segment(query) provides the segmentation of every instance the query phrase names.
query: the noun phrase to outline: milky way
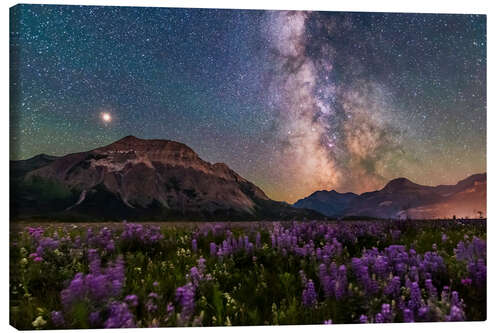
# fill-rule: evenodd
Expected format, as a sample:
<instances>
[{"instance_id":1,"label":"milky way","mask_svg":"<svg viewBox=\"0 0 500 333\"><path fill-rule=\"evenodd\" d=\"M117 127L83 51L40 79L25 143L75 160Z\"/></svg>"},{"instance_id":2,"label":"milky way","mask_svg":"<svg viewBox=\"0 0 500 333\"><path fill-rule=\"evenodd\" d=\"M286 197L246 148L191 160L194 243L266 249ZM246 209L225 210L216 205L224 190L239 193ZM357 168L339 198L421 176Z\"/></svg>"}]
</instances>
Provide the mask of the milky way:
<instances>
[{"instance_id":1,"label":"milky way","mask_svg":"<svg viewBox=\"0 0 500 333\"><path fill-rule=\"evenodd\" d=\"M42 153L61 155L106 145L127 135L176 140L190 145L205 161L226 163L237 172L262 188L271 198L291 202L320 189L360 192L378 189L394 177L405 177L424 185L449 184L486 169L486 18L480 15L453 15L219 10L115 7L21 5L11 9L11 159L27 158ZM110 114L112 121L102 121L103 112Z\"/></svg>"},{"instance_id":2,"label":"milky way","mask_svg":"<svg viewBox=\"0 0 500 333\"><path fill-rule=\"evenodd\" d=\"M372 55L383 48L390 52L395 42L384 39L382 21L391 20L391 15L383 16L373 15L360 30L359 22L363 15L314 13L310 12L272 12L269 16L265 33L269 35L274 47L275 68L271 76L270 104L278 117L277 133L281 145L278 156L285 164L275 176L282 179L291 193L301 193L305 195L319 189L331 189L361 193L381 188L386 182L410 165L422 167L426 160L418 160L414 145L419 144L418 137L425 129L417 128L407 116L408 110L401 110L402 104L396 102L398 90L405 84L390 76L401 74L392 69L388 56L378 59ZM397 58L416 56L406 52ZM463 129L457 128L455 132L459 137ZM414 98L418 99L418 90L414 90ZM407 65L405 69L410 71L412 66ZM402 19L399 14L394 21ZM482 112L476 109L469 112ZM414 38L422 38L416 34Z\"/></svg>"},{"instance_id":3,"label":"milky way","mask_svg":"<svg viewBox=\"0 0 500 333\"><path fill-rule=\"evenodd\" d=\"M318 189L344 189L357 192L378 187L386 180L383 175L384 169L391 158L400 153L399 132L384 100L385 92L377 83L362 79L352 84L344 84L332 76L334 67L338 65L335 45L326 40L322 42L313 41L318 52L309 55L307 48L309 40L306 30L306 22L311 19L312 14L303 12L276 12L270 14L269 23L271 39L275 46L276 68L271 77L271 106L277 111L278 123L278 134L282 147L279 156L285 166L276 176L292 179L291 192L310 193ZM349 27L348 21L339 23L334 19L316 22L320 29L328 29L330 34L345 34Z\"/></svg>"}]
</instances>

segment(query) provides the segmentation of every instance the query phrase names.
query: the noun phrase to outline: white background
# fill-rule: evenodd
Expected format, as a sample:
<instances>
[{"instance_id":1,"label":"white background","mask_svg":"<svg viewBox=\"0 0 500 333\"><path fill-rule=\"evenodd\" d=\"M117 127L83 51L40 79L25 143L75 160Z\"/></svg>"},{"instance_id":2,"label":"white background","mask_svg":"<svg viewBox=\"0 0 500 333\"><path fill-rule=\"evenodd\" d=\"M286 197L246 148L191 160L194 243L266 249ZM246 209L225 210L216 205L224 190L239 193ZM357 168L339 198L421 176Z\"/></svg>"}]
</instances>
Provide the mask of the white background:
<instances>
[{"instance_id":1,"label":"white background","mask_svg":"<svg viewBox=\"0 0 500 333\"><path fill-rule=\"evenodd\" d=\"M499 253L499 225L500 183L498 174L500 137L499 102L500 86L498 76L500 54L498 46L500 29L500 13L494 1L481 0L465 1L420 0L416 1L378 0L371 1L351 0L347 1L293 0L211 0L157 1L117 0L67 1L29 1L34 4L62 4L179 7L255 9L280 9L346 11L396 12L487 14L487 66L488 92L487 114L488 206L488 316L487 322L398 324L340 325L286 326L282 327L272 326L228 328L173 328L174 331L212 333L221 330L228 332L253 332L257 330L264 332L280 333L299 332L306 330L325 332L337 331L346 332L416 332L427 331L431 332L446 331L466 332L481 331L500 331L500 304L498 264L496 257ZM9 326L8 257L8 241L9 226L8 203L9 199L8 166L9 152L9 46L8 42L9 30L9 7L18 3L11 1L4 1L2 6L0 23L2 27L0 35L2 51L0 55L2 61L0 67L2 74L1 78L0 145L1 149L0 176L1 233L0 264L0 319L2 328L11 331L16 330ZM100 330L97 332L134 332L140 329L125 330ZM165 330L160 328L150 332ZM74 332L87 332L80 330Z\"/></svg>"}]
</instances>

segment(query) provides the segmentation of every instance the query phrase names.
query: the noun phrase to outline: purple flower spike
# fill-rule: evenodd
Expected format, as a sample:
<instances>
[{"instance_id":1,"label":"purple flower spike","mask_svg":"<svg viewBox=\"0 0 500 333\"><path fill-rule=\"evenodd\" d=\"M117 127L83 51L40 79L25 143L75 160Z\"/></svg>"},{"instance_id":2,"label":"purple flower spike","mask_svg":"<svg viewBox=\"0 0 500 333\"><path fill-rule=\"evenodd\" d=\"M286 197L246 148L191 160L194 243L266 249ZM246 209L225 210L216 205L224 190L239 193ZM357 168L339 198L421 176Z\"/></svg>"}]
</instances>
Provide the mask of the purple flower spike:
<instances>
[{"instance_id":1,"label":"purple flower spike","mask_svg":"<svg viewBox=\"0 0 500 333\"><path fill-rule=\"evenodd\" d=\"M131 328L135 327L134 317L130 311L125 303L117 302L112 302L109 309L110 310L110 314L108 318L104 324L105 328Z\"/></svg>"},{"instance_id":2,"label":"purple flower spike","mask_svg":"<svg viewBox=\"0 0 500 333\"><path fill-rule=\"evenodd\" d=\"M195 306L195 286L191 282L181 287L177 288L176 293L176 299L182 307L181 314L181 318L185 321L189 319L194 314Z\"/></svg>"},{"instance_id":3,"label":"purple flower spike","mask_svg":"<svg viewBox=\"0 0 500 333\"><path fill-rule=\"evenodd\" d=\"M195 237L193 240L192 238L192 250L193 252L197 252L198 249L197 240Z\"/></svg>"},{"instance_id":4,"label":"purple flower spike","mask_svg":"<svg viewBox=\"0 0 500 333\"><path fill-rule=\"evenodd\" d=\"M137 307L138 305L138 297L136 295L132 294L133 295L127 295L125 298L125 302L127 302L130 306Z\"/></svg>"},{"instance_id":5,"label":"purple flower spike","mask_svg":"<svg viewBox=\"0 0 500 333\"><path fill-rule=\"evenodd\" d=\"M52 321L56 327L62 327L64 324L65 323L63 315L61 311L52 311L51 316Z\"/></svg>"},{"instance_id":6,"label":"purple flower spike","mask_svg":"<svg viewBox=\"0 0 500 333\"><path fill-rule=\"evenodd\" d=\"M404 322L410 323L408 322L414 322L413 312L410 309L406 308L403 311L403 318Z\"/></svg>"},{"instance_id":7,"label":"purple flower spike","mask_svg":"<svg viewBox=\"0 0 500 333\"><path fill-rule=\"evenodd\" d=\"M314 306L317 302L317 295L316 293L314 284L312 280L309 280L306 285L306 287L303 292L302 295L302 302L306 307L310 307Z\"/></svg>"}]
</instances>

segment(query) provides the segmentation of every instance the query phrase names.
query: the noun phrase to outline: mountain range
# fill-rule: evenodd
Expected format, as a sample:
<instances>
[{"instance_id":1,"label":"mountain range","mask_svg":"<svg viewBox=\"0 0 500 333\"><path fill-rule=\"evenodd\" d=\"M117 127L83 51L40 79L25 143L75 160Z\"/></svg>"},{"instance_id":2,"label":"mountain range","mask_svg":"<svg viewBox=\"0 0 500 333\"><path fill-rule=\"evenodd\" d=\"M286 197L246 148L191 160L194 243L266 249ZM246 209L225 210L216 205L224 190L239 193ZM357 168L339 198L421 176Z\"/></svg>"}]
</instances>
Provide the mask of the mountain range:
<instances>
[{"instance_id":1,"label":"mountain range","mask_svg":"<svg viewBox=\"0 0 500 333\"><path fill-rule=\"evenodd\" d=\"M324 216L314 211L295 207L288 204L272 200L259 188L233 171L224 163L212 164L203 160L187 145L169 140L148 140L127 136L109 145L92 150L59 157L39 155L27 160L11 161L11 220L34 219L77 220L208 220L294 219L317 218Z\"/></svg>"},{"instance_id":2,"label":"mountain range","mask_svg":"<svg viewBox=\"0 0 500 333\"><path fill-rule=\"evenodd\" d=\"M438 218L455 216L477 216L479 211L486 213L486 173L473 175L453 185L428 186L418 185L405 178L393 179L381 190L360 194L331 191L318 191L292 205L272 200L258 187L242 177L223 163L210 163L203 160L186 144L168 140L149 140L128 136L109 145L91 150L58 157L41 154L29 159L10 162L10 199L11 220L32 220L97 221L122 220L162 221L171 220L269 220L314 219L349 217L399 218Z\"/></svg>"},{"instance_id":3,"label":"mountain range","mask_svg":"<svg viewBox=\"0 0 500 333\"><path fill-rule=\"evenodd\" d=\"M359 194L349 193L339 193L334 190L328 191L318 191L303 199L298 200L293 207L311 209L330 217L337 217L362 216L378 218L399 218L426 219L460 217L477 217L486 215L486 173L472 175L454 185L425 186L414 183L405 178L399 178L392 180L380 190Z\"/></svg>"}]
</instances>

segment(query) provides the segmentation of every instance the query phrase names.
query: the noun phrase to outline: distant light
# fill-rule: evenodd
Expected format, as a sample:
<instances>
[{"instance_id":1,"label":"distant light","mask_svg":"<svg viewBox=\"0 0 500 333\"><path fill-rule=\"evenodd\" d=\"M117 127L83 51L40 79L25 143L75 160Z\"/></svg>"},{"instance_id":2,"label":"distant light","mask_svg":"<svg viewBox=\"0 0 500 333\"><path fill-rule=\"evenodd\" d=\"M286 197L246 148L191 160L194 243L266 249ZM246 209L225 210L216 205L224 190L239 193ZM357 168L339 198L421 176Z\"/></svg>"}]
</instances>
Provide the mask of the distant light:
<instances>
[{"instance_id":1,"label":"distant light","mask_svg":"<svg viewBox=\"0 0 500 333\"><path fill-rule=\"evenodd\" d=\"M106 112L102 112L101 114L101 118L104 123L110 123L112 121L112 117L110 113Z\"/></svg>"}]
</instances>

